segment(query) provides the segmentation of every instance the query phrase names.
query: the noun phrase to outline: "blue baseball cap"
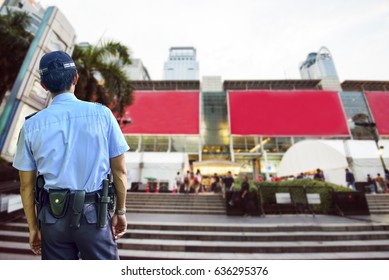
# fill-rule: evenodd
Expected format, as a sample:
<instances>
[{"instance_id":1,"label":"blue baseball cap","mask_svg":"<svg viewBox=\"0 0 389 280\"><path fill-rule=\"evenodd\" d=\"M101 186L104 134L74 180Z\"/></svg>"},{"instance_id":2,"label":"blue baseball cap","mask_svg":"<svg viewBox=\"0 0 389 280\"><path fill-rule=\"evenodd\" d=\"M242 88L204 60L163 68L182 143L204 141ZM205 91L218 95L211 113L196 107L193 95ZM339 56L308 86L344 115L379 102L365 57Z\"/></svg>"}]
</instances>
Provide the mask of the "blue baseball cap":
<instances>
[{"instance_id":1,"label":"blue baseball cap","mask_svg":"<svg viewBox=\"0 0 389 280\"><path fill-rule=\"evenodd\" d=\"M75 63L74 62L70 56L70 55L65 52L61 51L55 51L48 53L43 56L40 61L39 68L39 72L41 76L45 75L53 71L61 71L71 69L76 69Z\"/></svg>"}]
</instances>

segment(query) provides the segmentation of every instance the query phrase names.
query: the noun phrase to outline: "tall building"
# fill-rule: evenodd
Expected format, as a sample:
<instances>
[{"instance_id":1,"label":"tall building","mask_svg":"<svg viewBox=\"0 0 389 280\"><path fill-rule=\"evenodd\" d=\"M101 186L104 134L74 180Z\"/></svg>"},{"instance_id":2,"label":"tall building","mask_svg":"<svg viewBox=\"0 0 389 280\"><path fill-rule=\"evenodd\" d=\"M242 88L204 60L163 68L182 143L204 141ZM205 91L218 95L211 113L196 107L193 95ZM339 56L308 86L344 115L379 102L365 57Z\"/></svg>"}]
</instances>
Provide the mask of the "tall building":
<instances>
[{"instance_id":1,"label":"tall building","mask_svg":"<svg viewBox=\"0 0 389 280\"><path fill-rule=\"evenodd\" d=\"M164 67L164 80L199 80L199 64L196 59L196 49L192 47L171 47L169 51L169 56L168 61L165 62Z\"/></svg>"},{"instance_id":2,"label":"tall building","mask_svg":"<svg viewBox=\"0 0 389 280\"><path fill-rule=\"evenodd\" d=\"M51 96L40 84L40 79L38 70L40 58L46 53L57 50L61 50L71 54L73 51L76 36L75 30L62 12L56 6L50 6L45 10L40 22L39 27L32 42L23 62L13 86L5 101L3 108L0 114L0 156L10 161L15 153L19 133L24 121L25 117L42 109L48 106L51 100ZM32 1L19 1L30 4L36 2Z\"/></svg>"},{"instance_id":3,"label":"tall building","mask_svg":"<svg viewBox=\"0 0 389 280\"><path fill-rule=\"evenodd\" d=\"M303 79L316 79L321 80L321 85L324 89L335 90L341 90L339 78L336 70L332 56L330 52L326 47L321 47L318 52L313 52L308 55L306 61L302 62L299 68L301 77Z\"/></svg>"}]
</instances>

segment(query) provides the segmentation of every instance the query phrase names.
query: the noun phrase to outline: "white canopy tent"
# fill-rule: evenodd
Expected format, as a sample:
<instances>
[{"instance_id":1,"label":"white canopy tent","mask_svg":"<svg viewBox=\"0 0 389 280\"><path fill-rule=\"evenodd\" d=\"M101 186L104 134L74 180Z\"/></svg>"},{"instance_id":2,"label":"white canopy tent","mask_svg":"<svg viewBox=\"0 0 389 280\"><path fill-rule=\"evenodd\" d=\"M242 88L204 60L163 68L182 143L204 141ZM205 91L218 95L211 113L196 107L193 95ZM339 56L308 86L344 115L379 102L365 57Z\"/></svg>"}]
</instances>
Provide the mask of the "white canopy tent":
<instances>
[{"instance_id":1,"label":"white canopy tent","mask_svg":"<svg viewBox=\"0 0 389 280\"><path fill-rule=\"evenodd\" d=\"M324 173L326 181L342 185L346 185L345 178L345 170L348 166L343 140L306 140L297 143L288 150L283 157L278 169L277 175L281 177L288 176L295 176L302 172L310 172L320 168Z\"/></svg>"},{"instance_id":2,"label":"white canopy tent","mask_svg":"<svg viewBox=\"0 0 389 280\"><path fill-rule=\"evenodd\" d=\"M379 157L378 149L375 141L369 140L347 140L345 146L347 151L347 155L349 159L351 169L353 170L355 175L356 181L366 181L367 174L370 174L372 178L376 177L377 173L384 174L383 166Z\"/></svg>"},{"instance_id":3,"label":"white canopy tent","mask_svg":"<svg viewBox=\"0 0 389 280\"><path fill-rule=\"evenodd\" d=\"M383 176L384 170L379 155L376 143L372 140L306 140L297 143L290 148L285 154L280 164L278 171L278 176L295 176L301 172L309 172L318 168L323 169L326 181L342 185L346 185L345 178L344 168L349 168L354 174L356 181L366 181L367 174L370 174L372 178L376 177L379 172ZM381 140L379 143L380 146L384 146L383 155L385 164L389 167L389 140Z\"/></svg>"},{"instance_id":4,"label":"white canopy tent","mask_svg":"<svg viewBox=\"0 0 389 280\"><path fill-rule=\"evenodd\" d=\"M146 152L128 152L125 154L126 160L126 164L128 175L128 187L130 187L132 182L141 182L146 183L148 177L156 178L159 181L169 181L169 189L172 189L175 183L175 179L177 172L180 172L182 176L184 172L189 169L189 163L188 154L184 153L168 153Z\"/></svg>"}]
</instances>

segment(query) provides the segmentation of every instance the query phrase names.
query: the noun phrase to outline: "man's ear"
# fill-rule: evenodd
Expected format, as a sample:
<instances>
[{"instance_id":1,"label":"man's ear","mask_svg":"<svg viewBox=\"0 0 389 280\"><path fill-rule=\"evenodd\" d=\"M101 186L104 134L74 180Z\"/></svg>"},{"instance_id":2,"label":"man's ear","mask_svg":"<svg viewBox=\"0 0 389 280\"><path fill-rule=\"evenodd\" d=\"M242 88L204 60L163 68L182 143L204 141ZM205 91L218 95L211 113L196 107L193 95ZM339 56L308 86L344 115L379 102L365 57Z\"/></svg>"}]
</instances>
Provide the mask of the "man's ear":
<instances>
[{"instance_id":1,"label":"man's ear","mask_svg":"<svg viewBox=\"0 0 389 280\"><path fill-rule=\"evenodd\" d=\"M40 81L41 86L47 91L49 91L47 87L41 82Z\"/></svg>"},{"instance_id":2,"label":"man's ear","mask_svg":"<svg viewBox=\"0 0 389 280\"><path fill-rule=\"evenodd\" d=\"M77 83L79 78L79 74L77 73L74 78L73 83L72 81L72 85L75 85L73 86L77 85Z\"/></svg>"}]
</instances>

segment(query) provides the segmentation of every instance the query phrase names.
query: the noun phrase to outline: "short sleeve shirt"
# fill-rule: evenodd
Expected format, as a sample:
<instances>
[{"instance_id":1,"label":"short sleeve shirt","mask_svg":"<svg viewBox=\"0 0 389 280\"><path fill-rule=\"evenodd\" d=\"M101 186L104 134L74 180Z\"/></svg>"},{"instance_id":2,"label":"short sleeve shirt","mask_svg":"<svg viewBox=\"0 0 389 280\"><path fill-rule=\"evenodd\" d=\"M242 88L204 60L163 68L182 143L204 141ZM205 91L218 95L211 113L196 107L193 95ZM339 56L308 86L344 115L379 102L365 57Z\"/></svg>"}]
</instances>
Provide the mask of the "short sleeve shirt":
<instances>
[{"instance_id":1,"label":"short sleeve shirt","mask_svg":"<svg viewBox=\"0 0 389 280\"><path fill-rule=\"evenodd\" d=\"M224 178L224 183L226 187L227 188L231 188L232 184L234 183L234 179L231 177L228 177Z\"/></svg>"},{"instance_id":2,"label":"short sleeve shirt","mask_svg":"<svg viewBox=\"0 0 389 280\"><path fill-rule=\"evenodd\" d=\"M13 164L16 169L24 171L36 171L45 177L45 189L67 188L71 190L84 190L91 192L101 189L103 179L110 173L109 159L116 157L126 152L129 148L117 122L111 111L106 106L96 103L80 101L71 93L63 93L54 97L50 106L26 120L21 130Z\"/></svg>"}]
</instances>

